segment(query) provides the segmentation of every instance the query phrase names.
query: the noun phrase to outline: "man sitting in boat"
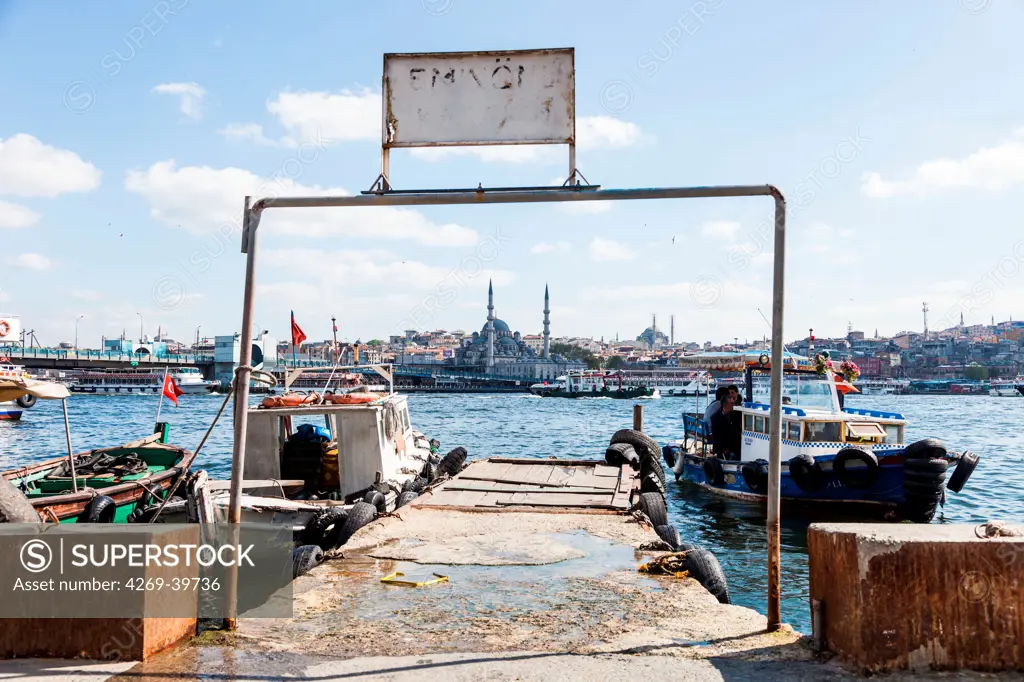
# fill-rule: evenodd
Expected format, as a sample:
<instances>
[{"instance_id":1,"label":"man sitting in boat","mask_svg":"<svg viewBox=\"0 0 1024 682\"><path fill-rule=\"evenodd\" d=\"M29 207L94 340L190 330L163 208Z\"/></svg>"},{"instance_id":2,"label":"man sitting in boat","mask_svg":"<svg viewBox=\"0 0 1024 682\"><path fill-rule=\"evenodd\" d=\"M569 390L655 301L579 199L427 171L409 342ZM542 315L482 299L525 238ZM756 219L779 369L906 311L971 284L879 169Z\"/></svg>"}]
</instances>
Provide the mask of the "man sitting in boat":
<instances>
[{"instance_id":1,"label":"man sitting in boat","mask_svg":"<svg viewBox=\"0 0 1024 682\"><path fill-rule=\"evenodd\" d=\"M723 459L739 461L740 457L741 431L742 422L740 413L734 411L735 398L727 392L721 403L721 408L712 418L713 453Z\"/></svg>"},{"instance_id":2,"label":"man sitting in boat","mask_svg":"<svg viewBox=\"0 0 1024 682\"><path fill-rule=\"evenodd\" d=\"M713 433L712 417L720 411L724 398L728 395L729 391L728 387L717 387L715 394L715 400L708 405L705 411L703 418L705 428L709 434Z\"/></svg>"}]
</instances>

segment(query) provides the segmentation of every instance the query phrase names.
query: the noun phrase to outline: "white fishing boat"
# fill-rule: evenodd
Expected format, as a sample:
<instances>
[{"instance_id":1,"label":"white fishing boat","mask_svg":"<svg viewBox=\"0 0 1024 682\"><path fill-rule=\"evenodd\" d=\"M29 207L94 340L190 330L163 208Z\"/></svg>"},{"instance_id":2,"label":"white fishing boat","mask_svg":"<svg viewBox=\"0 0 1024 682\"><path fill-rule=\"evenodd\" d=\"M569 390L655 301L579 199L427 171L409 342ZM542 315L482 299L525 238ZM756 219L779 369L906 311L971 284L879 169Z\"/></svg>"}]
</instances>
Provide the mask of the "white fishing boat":
<instances>
[{"instance_id":1,"label":"white fishing boat","mask_svg":"<svg viewBox=\"0 0 1024 682\"><path fill-rule=\"evenodd\" d=\"M660 391L647 385L644 380L634 378L631 383L622 371L582 370L569 372L551 382L542 382L531 385L529 389L532 394L544 397L555 397L578 398L597 397L626 399L645 398L660 398Z\"/></svg>"},{"instance_id":2,"label":"white fishing boat","mask_svg":"<svg viewBox=\"0 0 1024 682\"><path fill-rule=\"evenodd\" d=\"M1021 383L1020 379L994 379L989 382L989 395L1001 397L1021 397L1022 393L1019 386Z\"/></svg>"},{"instance_id":3,"label":"white fishing boat","mask_svg":"<svg viewBox=\"0 0 1024 682\"><path fill-rule=\"evenodd\" d=\"M185 394L201 394L203 395L211 393L219 386L219 382L205 379L200 370L196 367L180 367L169 370L168 374L172 377L179 389Z\"/></svg>"},{"instance_id":4,"label":"white fishing boat","mask_svg":"<svg viewBox=\"0 0 1024 682\"><path fill-rule=\"evenodd\" d=\"M663 396L671 397L696 396L714 394L718 382L707 372L696 372L673 380L671 385L658 385L658 388Z\"/></svg>"},{"instance_id":5,"label":"white fishing boat","mask_svg":"<svg viewBox=\"0 0 1024 682\"><path fill-rule=\"evenodd\" d=\"M32 407L36 401L36 396L27 393L12 400L7 400L0 402L0 420L9 420L13 421L20 420L24 411ZM10 364L0 364L0 382L21 383L27 380L34 381L23 366Z\"/></svg>"}]
</instances>

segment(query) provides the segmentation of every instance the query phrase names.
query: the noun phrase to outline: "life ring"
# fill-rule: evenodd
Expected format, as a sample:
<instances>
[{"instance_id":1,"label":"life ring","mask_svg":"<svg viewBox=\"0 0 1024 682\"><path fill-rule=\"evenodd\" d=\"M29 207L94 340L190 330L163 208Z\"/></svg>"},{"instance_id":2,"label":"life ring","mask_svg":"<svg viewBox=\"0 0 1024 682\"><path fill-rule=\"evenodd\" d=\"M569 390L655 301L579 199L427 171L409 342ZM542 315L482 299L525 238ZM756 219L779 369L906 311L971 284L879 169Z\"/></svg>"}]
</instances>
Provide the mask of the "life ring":
<instances>
[{"instance_id":1,"label":"life ring","mask_svg":"<svg viewBox=\"0 0 1024 682\"><path fill-rule=\"evenodd\" d=\"M876 456L872 453L860 448L850 447L842 450L838 453L833 461L833 471L839 481L845 486L855 489L866 489L871 487L877 480L879 473L879 464ZM863 466L857 469L849 470L846 466L852 462L860 462Z\"/></svg>"},{"instance_id":2,"label":"life ring","mask_svg":"<svg viewBox=\"0 0 1024 682\"><path fill-rule=\"evenodd\" d=\"M708 483L715 486L721 486L724 482L724 470L721 459L715 456L710 457L706 457L703 464L703 470Z\"/></svg>"},{"instance_id":3,"label":"life ring","mask_svg":"<svg viewBox=\"0 0 1024 682\"><path fill-rule=\"evenodd\" d=\"M11 329L10 324L5 320L0 320L0 336L6 336L10 333Z\"/></svg>"},{"instance_id":4,"label":"life ring","mask_svg":"<svg viewBox=\"0 0 1024 682\"><path fill-rule=\"evenodd\" d=\"M789 460L788 465L790 477L798 488L805 492L815 492L824 485L824 473L820 465L808 454L799 454Z\"/></svg>"}]
</instances>

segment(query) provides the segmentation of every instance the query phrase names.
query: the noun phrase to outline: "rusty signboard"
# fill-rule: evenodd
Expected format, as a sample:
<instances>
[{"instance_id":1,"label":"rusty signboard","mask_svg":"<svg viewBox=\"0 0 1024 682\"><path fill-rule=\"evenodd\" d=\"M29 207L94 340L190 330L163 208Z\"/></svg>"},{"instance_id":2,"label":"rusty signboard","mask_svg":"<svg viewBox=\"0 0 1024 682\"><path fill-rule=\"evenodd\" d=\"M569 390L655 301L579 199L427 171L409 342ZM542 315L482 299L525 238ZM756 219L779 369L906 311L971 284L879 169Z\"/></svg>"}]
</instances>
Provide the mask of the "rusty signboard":
<instances>
[{"instance_id":1,"label":"rusty signboard","mask_svg":"<svg viewBox=\"0 0 1024 682\"><path fill-rule=\"evenodd\" d=\"M383 82L383 148L431 146L521 144L575 144L574 71L574 49L567 49L401 54L385 54Z\"/></svg>"}]
</instances>

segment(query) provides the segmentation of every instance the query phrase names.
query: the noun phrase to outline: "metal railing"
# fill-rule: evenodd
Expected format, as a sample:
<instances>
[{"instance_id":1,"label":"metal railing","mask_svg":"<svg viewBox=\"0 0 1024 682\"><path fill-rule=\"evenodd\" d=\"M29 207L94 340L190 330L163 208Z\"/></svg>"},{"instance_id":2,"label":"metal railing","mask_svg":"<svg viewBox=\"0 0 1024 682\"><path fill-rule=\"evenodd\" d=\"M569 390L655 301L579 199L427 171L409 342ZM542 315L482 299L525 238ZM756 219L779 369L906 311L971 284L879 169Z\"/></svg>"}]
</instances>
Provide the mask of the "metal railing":
<instances>
[{"instance_id":1,"label":"metal railing","mask_svg":"<svg viewBox=\"0 0 1024 682\"><path fill-rule=\"evenodd\" d=\"M192 353L178 354L138 354L110 351L38 348L0 347L0 356L12 359L45 359L73 361L77 360L88 361L104 361L129 363L134 362L150 364L209 364L214 362L214 356L210 354L196 354Z\"/></svg>"}]
</instances>

